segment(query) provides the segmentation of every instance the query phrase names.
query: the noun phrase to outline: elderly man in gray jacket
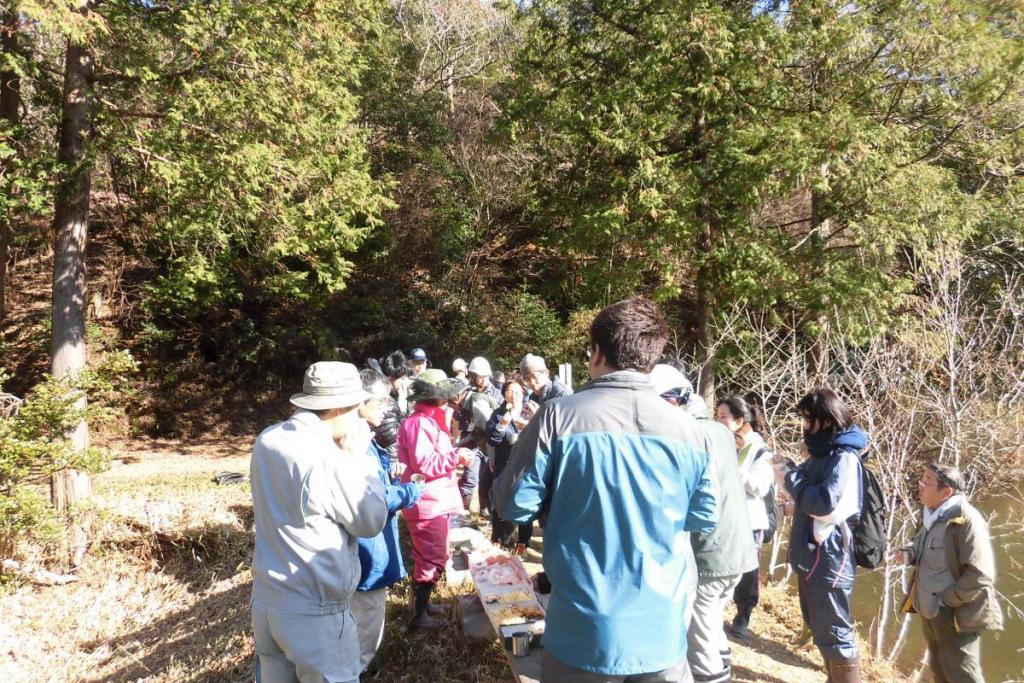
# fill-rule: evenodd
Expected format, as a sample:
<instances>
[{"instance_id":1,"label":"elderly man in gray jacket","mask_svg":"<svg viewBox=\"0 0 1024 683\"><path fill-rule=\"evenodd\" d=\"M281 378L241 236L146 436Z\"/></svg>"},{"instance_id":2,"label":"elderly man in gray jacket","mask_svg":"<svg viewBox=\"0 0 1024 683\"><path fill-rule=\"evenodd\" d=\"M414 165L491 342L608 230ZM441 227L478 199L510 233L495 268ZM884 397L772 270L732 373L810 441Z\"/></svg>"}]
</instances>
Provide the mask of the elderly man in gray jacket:
<instances>
[{"instance_id":1,"label":"elderly man in gray jacket","mask_svg":"<svg viewBox=\"0 0 1024 683\"><path fill-rule=\"evenodd\" d=\"M365 457L371 433L356 409L368 398L355 366L347 363L319 362L307 369L301 392L290 399L298 409L289 419L265 430L256 440L251 461L251 479L255 524L252 613L258 683L313 682L346 683L359 680L360 654L356 623L348 605L361 576L356 537L373 537L382 530L389 514L375 461Z\"/></svg>"},{"instance_id":2,"label":"elderly man in gray jacket","mask_svg":"<svg viewBox=\"0 0 1024 683\"><path fill-rule=\"evenodd\" d=\"M937 683L985 683L980 663L980 636L982 631L1002 629L1002 615L994 593L995 570L994 555L986 520L965 498L962 473L955 467L934 462L924 469L918 484L918 495L923 507L923 521L910 546L893 551L897 560L915 567L912 584L903 606L905 612L917 611L921 616L931 670Z\"/></svg>"}]
</instances>

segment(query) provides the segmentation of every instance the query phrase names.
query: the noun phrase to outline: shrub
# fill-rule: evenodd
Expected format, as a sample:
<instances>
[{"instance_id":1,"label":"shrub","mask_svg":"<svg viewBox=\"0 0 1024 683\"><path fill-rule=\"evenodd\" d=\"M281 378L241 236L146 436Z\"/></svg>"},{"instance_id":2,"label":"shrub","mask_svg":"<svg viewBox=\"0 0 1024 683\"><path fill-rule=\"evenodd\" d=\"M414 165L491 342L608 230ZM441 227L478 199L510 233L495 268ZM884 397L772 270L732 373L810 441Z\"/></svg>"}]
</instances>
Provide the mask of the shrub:
<instances>
[{"instance_id":1,"label":"shrub","mask_svg":"<svg viewBox=\"0 0 1024 683\"><path fill-rule=\"evenodd\" d=\"M82 421L98 423L109 419L119 411L116 405L122 380L136 369L135 361L125 352L103 354L95 367L82 373L74 380L62 380L48 376L33 388L16 412L0 419L0 558L15 555L21 542L47 545L60 536L60 521L40 489L55 472L68 468L89 472L98 472L105 468L107 457L103 450L95 447L77 450L67 436ZM86 406L81 401L87 394L97 399ZM0 384L7 378L0 369Z\"/></svg>"}]
</instances>

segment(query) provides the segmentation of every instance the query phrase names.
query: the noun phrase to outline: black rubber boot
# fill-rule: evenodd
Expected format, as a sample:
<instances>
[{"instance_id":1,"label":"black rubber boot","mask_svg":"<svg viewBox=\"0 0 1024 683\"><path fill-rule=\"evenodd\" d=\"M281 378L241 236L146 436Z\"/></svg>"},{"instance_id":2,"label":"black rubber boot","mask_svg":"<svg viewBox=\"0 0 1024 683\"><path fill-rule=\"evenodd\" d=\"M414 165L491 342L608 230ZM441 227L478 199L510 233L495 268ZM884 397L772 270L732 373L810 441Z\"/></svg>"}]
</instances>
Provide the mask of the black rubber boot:
<instances>
[{"instance_id":1,"label":"black rubber boot","mask_svg":"<svg viewBox=\"0 0 1024 683\"><path fill-rule=\"evenodd\" d=\"M449 609L447 605L430 602L428 600L426 611L429 616L445 616L449 613ZM409 595L409 608L415 615L416 609L416 602L417 586L424 585L434 586L436 584L421 584L417 582L412 582L412 590Z\"/></svg>"},{"instance_id":2,"label":"black rubber boot","mask_svg":"<svg viewBox=\"0 0 1024 683\"><path fill-rule=\"evenodd\" d=\"M445 626L448 622L443 618L429 615L430 604L429 600L434 587L434 583L414 583L414 612L413 617L409 624L409 631L424 630L436 630Z\"/></svg>"},{"instance_id":3,"label":"black rubber boot","mask_svg":"<svg viewBox=\"0 0 1024 683\"><path fill-rule=\"evenodd\" d=\"M738 638L744 639L748 639L750 635L748 628L750 618L752 611L752 607L737 607L737 612L729 630L731 634Z\"/></svg>"}]
</instances>

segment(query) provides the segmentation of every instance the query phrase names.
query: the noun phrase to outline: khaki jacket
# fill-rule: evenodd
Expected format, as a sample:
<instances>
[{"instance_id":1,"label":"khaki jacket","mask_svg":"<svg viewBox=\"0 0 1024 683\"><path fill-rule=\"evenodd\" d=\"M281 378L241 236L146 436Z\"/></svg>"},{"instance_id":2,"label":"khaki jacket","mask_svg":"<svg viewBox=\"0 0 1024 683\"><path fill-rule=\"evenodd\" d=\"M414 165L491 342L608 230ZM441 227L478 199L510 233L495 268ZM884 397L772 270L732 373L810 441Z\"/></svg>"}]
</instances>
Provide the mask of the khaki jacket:
<instances>
[{"instance_id":1,"label":"khaki jacket","mask_svg":"<svg viewBox=\"0 0 1024 683\"><path fill-rule=\"evenodd\" d=\"M934 618L940 606L944 605L954 609L954 626L961 632L978 632L984 630L1001 630L1003 626L1001 610L995 595L995 573L994 555L986 522L977 510L964 500L951 506L929 529L919 527L912 544L907 548L914 571L910 588L902 606L902 612L921 612L925 618Z\"/></svg>"}]
</instances>

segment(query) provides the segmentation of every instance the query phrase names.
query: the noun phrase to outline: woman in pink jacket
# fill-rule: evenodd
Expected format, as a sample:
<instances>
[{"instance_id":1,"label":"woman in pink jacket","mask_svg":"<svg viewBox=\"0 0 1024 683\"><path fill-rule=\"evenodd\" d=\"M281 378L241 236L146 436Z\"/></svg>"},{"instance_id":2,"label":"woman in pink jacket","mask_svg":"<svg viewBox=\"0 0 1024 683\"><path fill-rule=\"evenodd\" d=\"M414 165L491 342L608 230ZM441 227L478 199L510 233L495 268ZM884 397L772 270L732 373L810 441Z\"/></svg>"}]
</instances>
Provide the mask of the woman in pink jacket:
<instances>
[{"instance_id":1,"label":"woman in pink jacket","mask_svg":"<svg viewBox=\"0 0 1024 683\"><path fill-rule=\"evenodd\" d=\"M473 457L472 452L452 445L444 406L450 398L466 388L465 381L457 379L447 379L443 370L431 369L422 373L414 382L408 401L414 405L412 412L404 421L398 434L398 459L405 467L401 477L402 482L409 482L415 474L425 477L425 491L417 504L402 511L412 540L414 599L414 614L409 626L410 630L439 628L445 624L444 619L430 615L441 610L432 610L429 600L434 587L444 570L448 557L447 541L450 515L464 510L456 478L456 467Z\"/></svg>"}]
</instances>

